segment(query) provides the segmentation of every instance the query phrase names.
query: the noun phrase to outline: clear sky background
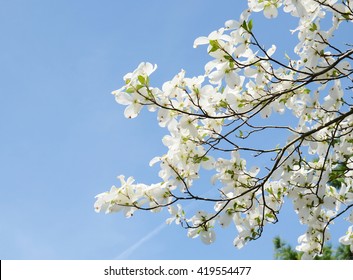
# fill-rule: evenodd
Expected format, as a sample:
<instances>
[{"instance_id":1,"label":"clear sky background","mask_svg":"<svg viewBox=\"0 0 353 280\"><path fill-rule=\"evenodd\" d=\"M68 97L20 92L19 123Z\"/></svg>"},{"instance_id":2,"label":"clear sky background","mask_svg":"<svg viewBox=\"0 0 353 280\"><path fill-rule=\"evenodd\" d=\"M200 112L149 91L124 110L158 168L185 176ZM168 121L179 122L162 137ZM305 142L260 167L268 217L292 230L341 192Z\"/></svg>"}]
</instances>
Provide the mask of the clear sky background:
<instances>
[{"instance_id":1,"label":"clear sky background","mask_svg":"<svg viewBox=\"0 0 353 280\"><path fill-rule=\"evenodd\" d=\"M144 60L158 64L158 71L152 75L152 83L159 86L165 81L170 79L183 68L189 76L203 74L203 66L209 59L205 48L192 49L194 39L219 28L229 19L238 19L247 1L164 0L125 0L0 0L0 190L0 259L273 259L272 238L278 235L295 245L297 237L306 230L297 221L291 205L285 205L278 224L267 226L262 238L239 250L231 245L237 231L231 226L225 230L219 229L216 243L206 247L199 239L188 239L185 230L175 225L165 226L166 210L158 214L139 212L130 220L120 214L108 215L94 213L93 207L95 195L118 183L116 176L120 174L131 175L139 182L149 183L158 182L157 169L149 169L149 160L166 152L160 138L168 132L158 127L155 114L144 112L138 119L128 120L123 117L124 107L115 103L111 91L121 87L123 83L122 77ZM266 46L276 43L281 53L290 52L296 35L291 36L288 29L296 27L296 22L282 14L277 21L268 21L261 15L255 17L255 31ZM336 238L344 234L345 230L342 226L332 237ZM196 209L194 204L189 209Z\"/></svg>"}]
</instances>

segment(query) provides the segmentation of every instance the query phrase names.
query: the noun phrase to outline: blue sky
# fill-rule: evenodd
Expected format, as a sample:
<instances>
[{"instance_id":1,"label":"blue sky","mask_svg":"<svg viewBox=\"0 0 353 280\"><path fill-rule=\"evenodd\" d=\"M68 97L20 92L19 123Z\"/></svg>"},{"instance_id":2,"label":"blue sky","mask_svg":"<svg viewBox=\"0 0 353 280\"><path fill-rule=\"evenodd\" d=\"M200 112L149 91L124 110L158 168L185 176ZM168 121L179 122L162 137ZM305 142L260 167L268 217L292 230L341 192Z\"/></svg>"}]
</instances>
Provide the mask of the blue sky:
<instances>
[{"instance_id":1,"label":"blue sky","mask_svg":"<svg viewBox=\"0 0 353 280\"><path fill-rule=\"evenodd\" d=\"M133 175L138 182L152 183L158 181L157 170L148 167L150 159L165 152L160 138L167 132L158 127L155 115L145 112L137 119L127 121L123 115L123 107L115 103L111 91L121 87L123 75L132 70L143 60L158 64L158 71L152 75L152 83L159 85L171 78L182 68L191 76L203 73L203 66L208 60L205 48L192 49L194 39L221 27L227 19L237 19L247 1L209 1L195 0L165 1L65 0L0 0L0 97L0 175L0 259L273 259L272 238L278 234L293 244L304 229L298 223L290 205L286 205L277 225L267 227L261 239L240 250L233 248L232 243L236 233L234 229L220 230L215 244L206 247L200 240L187 239L185 230L174 225L167 226L163 223L168 213L153 214L146 212L138 212L133 219L126 219L120 214L113 215L95 214L93 207L95 194L108 190L112 184L118 183L116 176L120 174ZM261 20L261 24L255 25L264 44L277 43L282 51L286 50L285 42L292 40L287 27L295 28L295 23L280 15L279 21L270 22L259 15L255 20ZM334 236L343 235L343 231Z\"/></svg>"}]
</instances>

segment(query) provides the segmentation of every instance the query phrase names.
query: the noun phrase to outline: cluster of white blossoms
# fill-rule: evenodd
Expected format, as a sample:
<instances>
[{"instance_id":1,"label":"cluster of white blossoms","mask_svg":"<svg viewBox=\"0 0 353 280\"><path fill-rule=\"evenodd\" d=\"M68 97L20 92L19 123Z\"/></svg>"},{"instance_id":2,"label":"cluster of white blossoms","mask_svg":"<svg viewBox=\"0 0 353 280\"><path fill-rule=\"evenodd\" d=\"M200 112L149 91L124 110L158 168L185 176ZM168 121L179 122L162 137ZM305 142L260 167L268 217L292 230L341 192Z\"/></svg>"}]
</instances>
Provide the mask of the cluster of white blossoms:
<instances>
[{"instance_id":1,"label":"cluster of white blossoms","mask_svg":"<svg viewBox=\"0 0 353 280\"><path fill-rule=\"evenodd\" d=\"M168 133L162 140L168 152L151 160L150 165L159 164L161 182L152 185L136 184L131 176L127 180L119 175L120 185L96 196L95 210L109 213L123 211L128 218L137 210L150 210L155 212L167 207L170 216L166 222L179 224L188 230L188 237L199 237L206 245L215 242L217 226L226 227L233 224L237 232L233 245L241 249L248 241L259 238L267 223L275 223L285 199L291 201L301 223L307 225L307 230L298 240L297 250L303 252L303 258L310 259L322 253L323 246L330 237L329 228L337 217L346 217L347 222L353 224L353 105L345 92L352 92L352 87L347 85L351 80L353 71L349 61L353 59L353 49L342 49L331 44L335 32L343 22L353 23L353 1L323 0L248 0L248 8L240 16L239 20L228 20L222 28L194 41L194 46L207 45L207 50L212 59L205 66L205 73L197 77L187 78L184 70L158 88L150 85L150 76L158 67L149 63L142 63L131 73L124 76L125 86L113 92L117 103L126 105L125 118L136 118L144 106L156 113L159 125L168 129ZM276 58L276 46L265 47L258 41L251 15L255 12L262 12L266 18L276 18L281 9L289 16L298 18L298 27L290 32L298 36L298 43L294 48L295 58L286 55L286 61ZM212 175L211 181L212 195L200 195L194 190L200 176L201 169L209 170ZM202 210L190 214L182 207L190 200L213 205L213 211L206 212ZM278 142L272 147L260 140L267 135L286 135L287 139L285 143ZM350 225L346 234L339 241L353 249L353 231ZM291 123L284 126L278 120L280 115ZM259 159L266 163L259 167L248 163L255 162Z\"/></svg>"}]
</instances>

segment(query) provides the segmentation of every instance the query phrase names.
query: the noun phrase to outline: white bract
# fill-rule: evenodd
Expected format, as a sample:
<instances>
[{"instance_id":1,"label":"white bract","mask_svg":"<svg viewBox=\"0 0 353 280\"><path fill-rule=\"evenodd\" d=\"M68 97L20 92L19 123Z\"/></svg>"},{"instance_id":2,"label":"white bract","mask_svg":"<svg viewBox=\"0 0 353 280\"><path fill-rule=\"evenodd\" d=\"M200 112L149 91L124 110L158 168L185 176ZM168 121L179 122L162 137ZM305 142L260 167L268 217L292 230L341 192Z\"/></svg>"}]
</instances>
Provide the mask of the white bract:
<instances>
[{"instance_id":1,"label":"white bract","mask_svg":"<svg viewBox=\"0 0 353 280\"><path fill-rule=\"evenodd\" d=\"M125 86L113 92L117 102L126 106L125 117L132 118L137 116L143 107L156 112L159 125L169 131L161 140L169 151L151 160L150 165L159 164L161 181L153 185L136 184L132 177L119 176L120 185L96 196L95 210L109 213L123 211L128 218L137 210L149 210L156 213L166 207L171 217L166 220L169 225L174 222L188 230L188 236L192 238L199 237L206 245L216 241L216 230L234 225L236 235L233 244L240 249L250 241L259 238L268 223L276 223L285 199L291 201L300 222L306 226L306 230L298 239L297 250L303 252L303 258L310 259L321 253L324 245L330 238L330 230L336 218L345 217L348 223L353 224L353 136L352 71L353 50L349 44L336 46L332 43L335 32L343 22L353 24L353 1L321 0L248 0L248 7L237 20L227 20L224 27L194 41L194 47L206 45L211 59L204 67L205 73L199 76L189 78L183 70L160 88L150 86L149 76L158 68L150 63L141 63L136 70L124 76ZM253 13L260 12L268 19L275 19L283 9L285 16L298 18L298 26L290 32L299 40L293 47L295 55L279 54L276 45L264 47L256 36L256 27L251 19ZM190 201L197 201L201 207L212 205L213 210L190 213L183 208ZM209 170L211 191L202 183L204 190L200 196L199 178L202 170ZM339 241L353 249L352 225L345 234ZM283 119L288 120L287 125L283 125Z\"/></svg>"}]
</instances>

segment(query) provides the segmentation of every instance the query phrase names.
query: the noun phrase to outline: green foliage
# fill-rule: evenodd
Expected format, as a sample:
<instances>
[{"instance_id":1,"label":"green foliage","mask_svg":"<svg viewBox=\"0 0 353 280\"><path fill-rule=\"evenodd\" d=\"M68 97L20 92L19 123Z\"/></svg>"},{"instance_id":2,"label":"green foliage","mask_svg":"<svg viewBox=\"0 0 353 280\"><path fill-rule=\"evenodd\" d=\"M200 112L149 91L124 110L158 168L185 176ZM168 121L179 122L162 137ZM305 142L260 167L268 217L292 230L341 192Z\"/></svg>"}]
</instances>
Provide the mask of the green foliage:
<instances>
[{"instance_id":1,"label":"green foliage","mask_svg":"<svg viewBox=\"0 0 353 280\"><path fill-rule=\"evenodd\" d=\"M313 32L317 30L318 29L316 24L314 23L313 22L310 26L309 30Z\"/></svg>"},{"instance_id":2,"label":"green foliage","mask_svg":"<svg viewBox=\"0 0 353 280\"><path fill-rule=\"evenodd\" d=\"M220 47L220 46L217 40L210 40L209 43L211 47L211 50L210 48L209 53L217 51Z\"/></svg>"},{"instance_id":3,"label":"green foliage","mask_svg":"<svg viewBox=\"0 0 353 280\"><path fill-rule=\"evenodd\" d=\"M336 255L336 259L341 260L353 260L353 254L350 249L350 246L348 245L341 245L337 248L336 252L335 257Z\"/></svg>"},{"instance_id":4,"label":"green foliage","mask_svg":"<svg viewBox=\"0 0 353 280\"><path fill-rule=\"evenodd\" d=\"M347 171L347 166L345 162L340 162L342 163L338 163L337 165L332 171L329 175L329 179L328 184L336 188L336 189L340 189L344 181L345 176L344 176Z\"/></svg>"},{"instance_id":5,"label":"green foliage","mask_svg":"<svg viewBox=\"0 0 353 280\"><path fill-rule=\"evenodd\" d=\"M243 21L242 25L240 26L248 32L251 33L252 31L253 26L253 22L251 19L248 23L245 21Z\"/></svg>"},{"instance_id":6,"label":"green foliage","mask_svg":"<svg viewBox=\"0 0 353 280\"><path fill-rule=\"evenodd\" d=\"M301 259L301 255L303 254L292 249L292 247L288 244L280 239L280 237L275 237L273 241L274 245L275 253L274 257L276 258L274 259L285 260L297 260Z\"/></svg>"},{"instance_id":7,"label":"green foliage","mask_svg":"<svg viewBox=\"0 0 353 280\"><path fill-rule=\"evenodd\" d=\"M279 237L275 237L273 241L275 253L274 258L278 260L301 260L302 253L297 251ZM323 255L315 257L315 260L353 260L353 254L350 250L349 246L341 244L336 248L338 249L333 249L331 245L324 246L323 251Z\"/></svg>"}]
</instances>

